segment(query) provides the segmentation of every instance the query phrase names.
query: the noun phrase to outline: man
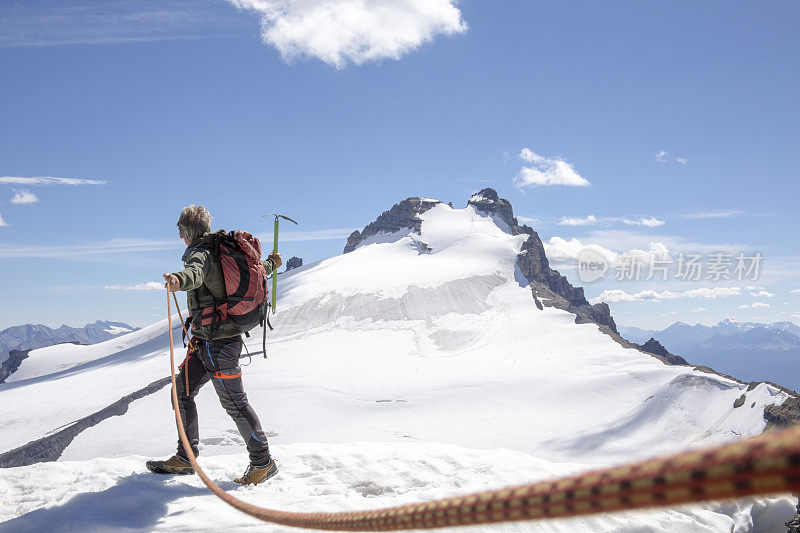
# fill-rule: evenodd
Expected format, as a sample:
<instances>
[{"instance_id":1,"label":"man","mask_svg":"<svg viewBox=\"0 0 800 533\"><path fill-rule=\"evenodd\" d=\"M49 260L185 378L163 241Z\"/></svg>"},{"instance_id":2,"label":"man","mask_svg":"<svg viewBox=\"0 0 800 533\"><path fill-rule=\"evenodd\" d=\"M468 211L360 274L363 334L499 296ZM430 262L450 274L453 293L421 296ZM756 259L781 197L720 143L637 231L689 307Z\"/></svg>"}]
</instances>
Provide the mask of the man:
<instances>
[{"instance_id":1,"label":"man","mask_svg":"<svg viewBox=\"0 0 800 533\"><path fill-rule=\"evenodd\" d=\"M243 387L239 359L243 345L239 329L229 318L210 326L192 325L192 346L193 350L181 368L176 381L180 412L192 450L197 456L199 442L198 419L195 398L201 387L211 380L223 407L232 418L245 442L250 458L250 463L242 477L235 480L239 484L257 484L275 475L278 470L270 454L266 436L256 414L249 403ZM218 233L210 233L211 215L203 206L191 205L183 209L178 220L179 235L188 246L182 257L185 267L181 272L163 274L166 288L172 292L187 291L189 314L225 299L225 288L221 265L211 246ZM147 468L156 473L175 474L190 474L194 472L179 440L177 454L164 461L147 461ZM280 254L274 253L263 263L268 275L282 265Z\"/></svg>"}]
</instances>

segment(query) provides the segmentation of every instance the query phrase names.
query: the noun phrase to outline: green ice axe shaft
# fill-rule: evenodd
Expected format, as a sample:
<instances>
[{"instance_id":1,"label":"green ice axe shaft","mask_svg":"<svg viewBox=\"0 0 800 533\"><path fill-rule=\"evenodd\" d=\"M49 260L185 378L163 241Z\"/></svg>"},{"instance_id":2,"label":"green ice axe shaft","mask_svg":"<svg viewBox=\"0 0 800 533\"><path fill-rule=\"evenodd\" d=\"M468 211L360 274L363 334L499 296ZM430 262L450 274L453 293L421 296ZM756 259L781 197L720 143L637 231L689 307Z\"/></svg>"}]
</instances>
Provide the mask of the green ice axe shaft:
<instances>
[{"instance_id":1,"label":"green ice axe shaft","mask_svg":"<svg viewBox=\"0 0 800 533\"><path fill-rule=\"evenodd\" d=\"M279 221L279 218L283 218L298 225L298 223L292 219L282 214L265 214L264 217L270 216L274 216L274 242L273 253L277 255L278 249ZM277 279L277 272L273 270L272 279L272 284L271 307L274 314L276 307Z\"/></svg>"}]
</instances>

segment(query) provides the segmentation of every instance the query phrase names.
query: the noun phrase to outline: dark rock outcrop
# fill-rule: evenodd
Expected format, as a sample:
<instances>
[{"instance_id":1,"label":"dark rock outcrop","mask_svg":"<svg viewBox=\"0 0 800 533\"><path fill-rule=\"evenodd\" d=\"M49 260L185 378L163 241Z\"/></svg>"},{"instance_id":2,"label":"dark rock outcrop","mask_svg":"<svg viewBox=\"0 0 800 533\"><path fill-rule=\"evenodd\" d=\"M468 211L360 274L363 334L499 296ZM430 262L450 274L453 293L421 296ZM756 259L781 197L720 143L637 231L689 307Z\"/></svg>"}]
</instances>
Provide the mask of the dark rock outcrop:
<instances>
[{"instance_id":1,"label":"dark rock outcrop","mask_svg":"<svg viewBox=\"0 0 800 533\"><path fill-rule=\"evenodd\" d=\"M17 370L24 359L28 357L30 350L12 350L8 353L8 357L0 366L0 383L3 383L8 377L10 375Z\"/></svg>"},{"instance_id":2,"label":"dark rock outcrop","mask_svg":"<svg viewBox=\"0 0 800 533\"><path fill-rule=\"evenodd\" d=\"M163 378L139 390L125 396L108 406L96 412L74 422L46 436L4 453L0 453L0 468L25 466L41 462L56 461L78 434L112 416L120 416L126 413L130 404L134 401L154 393L161 389L170 383L171 378Z\"/></svg>"},{"instance_id":3,"label":"dark rock outcrop","mask_svg":"<svg viewBox=\"0 0 800 533\"><path fill-rule=\"evenodd\" d=\"M781 429L800 424L800 398L795 395L789 398L779 405L772 404L765 408L764 415L769 429Z\"/></svg>"},{"instance_id":4,"label":"dark rock outcrop","mask_svg":"<svg viewBox=\"0 0 800 533\"><path fill-rule=\"evenodd\" d=\"M360 231L356 230L349 236L343 253L348 253L352 251L366 238L382 233L393 233L403 229L411 229L419 234L422 222L418 216L441 202L417 197L411 197L402 201L383 213L373 222Z\"/></svg>"},{"instance_id":5,"label":"dark rock outcrop","mask_svg":"<svg viewBox=\"0 0 800 533\"><path fill-rule=\"evenodd\" d=\"M528 235L517 258L517 266L530 285L536 298L546 306L553 306L576 314L576 323L595 323L617 333L616 327L607 304L603 303L592 305L586 300L583 288L572 286L567 279L556 270L552 269L546 256L543 243L537 233L528 225L520 225L513 215L513 208L508 200L499 197L496 191L490 188L485 188L471 197L467 203L476 209L496 217L508 226L511 235Z\"/></svg>"},{"instance_id":6,"label":"dark rock outcrop","mask_svg":"<svg viewBox=\"0 0 800 533\"><path fill-rule=\"evenodd\" d=\"M286 263L286 270L287 272L296 268L302 267L303 263L303 259L298 257L294 256L293 257L289 259Z\"/></svg>"},{"instance_id":7,"label":"dark rock outcrop","mask_svg":"<svg viewBox=\"0 0 800 533\"><path fill-rule=\"evenodd\" d=\"M641 345L637 345L641 351L661 356L667 363L674 365L688 365L688 362L683 357L672 354L661 345L658 341L651 337L647 342Z\"/></svg>"}]
</instances>

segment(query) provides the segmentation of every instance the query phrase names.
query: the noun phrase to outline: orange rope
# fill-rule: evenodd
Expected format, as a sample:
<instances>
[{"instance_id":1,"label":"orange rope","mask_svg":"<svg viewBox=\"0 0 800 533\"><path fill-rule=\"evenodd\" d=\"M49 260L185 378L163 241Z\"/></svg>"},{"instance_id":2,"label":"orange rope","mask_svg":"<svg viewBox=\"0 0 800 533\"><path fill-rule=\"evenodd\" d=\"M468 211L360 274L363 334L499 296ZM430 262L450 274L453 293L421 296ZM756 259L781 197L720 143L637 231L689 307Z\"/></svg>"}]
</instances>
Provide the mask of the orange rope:
<instances>
[{"instance_id":1,"label":"orange rope","mask_svg":"<svg viewBox=\"0 0 800 533\"><path fill-rule=\"evenodd\" d=\"M172 393L177 425L183 447L194 469L211 492L233 507L262 521L296 527L345 531L380 531L445 527L575 516L607 512L676 505L749 496L800 492L800 427L743 440L710 449L686 452L671 456L576 475L565 478L429 502L368 511L321 513L302 513L271 510L247 503L227 493L208 477L198 464L190 446L181 419L176 391L170 302L168 293L168 305Z\"/></svg>"},{"instance_id":2,"label":"orange rope","mask_svg":"<svg viewBox=\"0 0 800 533\"><path fill-rule=\"evenodd\" d=\"M185 336L188 341L187 344L187 353L182 364L185 380L185 387L184 391L187 396L189 395L189 359L191 358L194 346L193 345L192 339L189 335L178 302L176 294L173 292L172 294Z\"/></svg>"}]
</instances>

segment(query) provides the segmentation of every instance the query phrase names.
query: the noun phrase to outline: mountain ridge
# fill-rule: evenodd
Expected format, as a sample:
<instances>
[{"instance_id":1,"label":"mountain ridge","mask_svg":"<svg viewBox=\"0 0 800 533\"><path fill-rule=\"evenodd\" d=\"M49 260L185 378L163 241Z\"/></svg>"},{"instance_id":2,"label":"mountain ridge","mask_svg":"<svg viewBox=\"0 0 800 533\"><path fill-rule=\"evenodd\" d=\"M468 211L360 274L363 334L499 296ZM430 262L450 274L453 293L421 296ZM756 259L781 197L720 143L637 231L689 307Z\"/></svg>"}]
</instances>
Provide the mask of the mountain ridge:
<instances>
[{"instance_id":1,"label":"mountain ridge","mask_svg":"<svg viewBox=\"0 0 800 533\"><path fill-rule=\"evenodd\" d=\"M63 325L56 329L40 324L28 324L13 326L0 331L0 383L4 382L13 372L17 370L30 351L64 343L68 343L90 345L112 339L120 335L138 330L130 325L120 322L98 320L79 328Z\"/></svg>"}]
</instances>

